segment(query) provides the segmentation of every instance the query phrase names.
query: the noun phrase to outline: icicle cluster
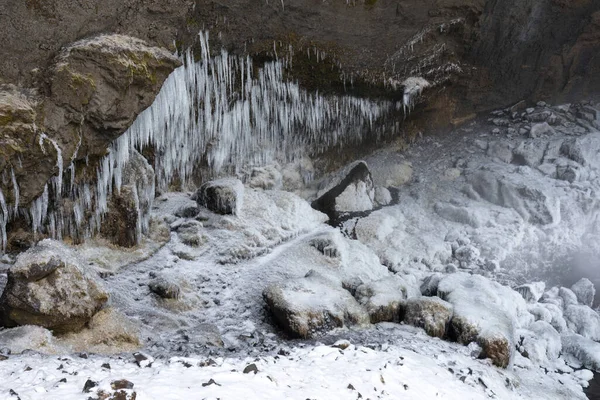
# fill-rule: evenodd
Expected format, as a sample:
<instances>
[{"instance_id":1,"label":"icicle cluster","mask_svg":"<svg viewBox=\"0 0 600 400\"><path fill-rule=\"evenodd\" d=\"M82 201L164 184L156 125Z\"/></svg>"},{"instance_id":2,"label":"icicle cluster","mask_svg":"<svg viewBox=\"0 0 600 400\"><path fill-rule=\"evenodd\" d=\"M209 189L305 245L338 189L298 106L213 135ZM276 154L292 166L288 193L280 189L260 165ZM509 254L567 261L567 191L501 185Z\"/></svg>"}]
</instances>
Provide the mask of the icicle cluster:
<instances>
[{"instance_id":1,"label":"icicle cluster","mask_svg":"<svg viewBox=\"0 0 600 400\"><path fill-rule=\"evenodd\" d=\"M39 143L43 150L46 140L53 145L58 155L57 162L59 173L45 188L43 194L24 213L36 233L44 232L59 240L64 235L75 237L88 237L99 230L112 192L121 190L123 169L135 148L139 150L151 145L155 153L155 169L157 186L164 191L175 178L185 185L191 178L196 167L201 163L206 163L216 176L224 167L235 171L247 166L265 165L276 160L282 162L291 161L305 153L319 153L337 145L360 142L368 135L381 136L384 128L378 124L397 105L386 101L379 102L348 96L324 96L318 93L308 93L293 82L284 80L285 61L268 62L256 70L251 57L230 56L224 49L217 57L210 57L207 34L200 33L201 61L196 63L190 50L183 57L184 65L176 70L168 77L152 106L140 114L129 130L114 142L98 167L96 184L75 184L75 168L72 162L68 169L72 176L67 189L63 187L63 162L59 145L45 135L40 135ZM0 191L0 229L2 233L2 246L6 245L6 225L10 217L10 211ZM138 204L151 204L154 194L154 184L135 188ZM144 232L148 226L148 214L138 208L139 231ZM16 194L19 188L15 181Z\"/></svg>"}]
</instances>

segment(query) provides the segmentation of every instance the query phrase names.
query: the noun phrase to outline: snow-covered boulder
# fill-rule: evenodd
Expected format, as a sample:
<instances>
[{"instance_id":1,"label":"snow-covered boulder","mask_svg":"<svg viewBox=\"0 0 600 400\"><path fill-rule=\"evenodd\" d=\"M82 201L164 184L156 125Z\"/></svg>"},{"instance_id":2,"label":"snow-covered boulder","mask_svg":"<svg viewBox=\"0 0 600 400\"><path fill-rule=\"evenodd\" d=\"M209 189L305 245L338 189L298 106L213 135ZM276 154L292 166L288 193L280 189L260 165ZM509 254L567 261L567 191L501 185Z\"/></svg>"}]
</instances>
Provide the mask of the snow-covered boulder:
<instances>
[{"instance_id":1,"label":"snow-covered boulder","mask_svg":"<svg viewBox=\"0 0 600 400\"><path fill-rule=\"evenodd\" d=\"M576 305L569 305L565 307L564 315L568 328L577 333L585 337L596 341L600 341L600 315L588 306L574 304Z\"/></svg>"},{"instance_id":2,"label":"snow-covered boulder","mask_svg":"<svg viewBox=\"0 0 600 400\"><path fill-rule=\"evenodd\" d=\"M318 198L312 202L312 207L327 214L333 220L339 213L352 212L359 212L373 209L375 192L372 178L367 164L363 161L359 161L350 165L337 174L329 181L325 185L318 193Z\"/></svg>"},{"instance_id":3,"label":"snow-covered boulder","mask_svg":"<svg viewBox=\"0 0 600 400\"><path fill-rule=\"evenodd\" d=\"M429 297L434 296L437 294L439 282L443 279L445 275L441 273L434 273L424 278L420 286L420 291L423 296L427 296Z\"/></svg>"},{"instance_id":4,"label":"snow-covered boulder","mask_svg":"<svg viewBox=\"0 0 600 400\"><path fill-rule=\"evenodd\" d=\"M60 242L47 239L19 256L15 264L9 269L7 285L0 301L0 320L4 326L29 325L39 325L60 333L81 329L107 302L108 294L97 279L89 273L73 251Z\"/></svg>"},{"instance_id":5,"label":"snow-covered boulder","mask_svg":"<svg viewBox=\"0 0 600 400\"><path fill-rule=\"evenodd\" d=\"M564 287L560 287L559 290L559 296L562 300L563 307L566 309L568 306L572 305L576 305L578 304L577 297L573 291L569 289Z\"/></svg>"},{"instance_id":6,"label":"snow-covered boulder","mask_svg":"<svg viewBox=\"0 0 600 400\"><path fill-rule=\"evenodd\" d=\"M364 325L369 323L369 314L354 298L351 294L342 287L341 282L331 279L312 270L304 277L285 281L269 285L263 292L263 297L275 319L286 332L295 337L306 338L312 337L317 333L350 324Z\"/></svg>"},{"instance_id":7,"label":"snow-covered boulder","mask_svg":"<svg viewBox=\"0 0 600 400\"><path fill-rule=\"evenodd\" d=\"M227 214L239 215L242 207L244 196L244 188L243 184L239 179L233 178L224 178L204 183L197 191L194 198L200 206L204 207L218 214L228 215Z\"/></svg>"},{"instance_id":8,"label":"snow-covered boulder","mask_svg":"<svg viewBox=\"0 0 600 400\"><path fill-rule=\"evenodd\" d=\"M536 321L529 326L527 331L522 334L522 344L520 349L522 354L531 360L535 365L544 365L550 362L558 359L562 347L560 334L547 322L541 321Z\"/></svg>"},{"instance_id":9,"label":"snow-covered boulder","mask_svg":"<svg viewBox=\"0 0 600 400\"><path fill-rule=\"evenodd\" d=\"M520 214L523 219L534 224L547 225L555 222L560 221L560 201L552 195L549 189L542 184L533 180L525 180L520 174L501 176L489 171L479 171L469 176L469 181L476 193L484 199L494 204L504 207L513 209Z\"/></svg>"},{"instance_id":10,"label":"snow-covered boulder","mask_svg":"<svg viewBox=\"0 0 600 400\"><path fill-rule=\"evenodd\" d=\"M533 282L535 283L526 284L516 287L515 290L529 303L535 303L539 301L543 294L545 289L545 282Z\"/></svg>"},{"instance_id":11,"label":"snow-covered boulder","mask_svg":"<svg viewBox=\"0 0 600 400\"><path fill-rule=\"evenodd\" d=\"M407 324L424 329L429 336L442 338L445 337L449 323L453 314L453 305L437 297L421 297L410 299L406 302L403 321Z\"/></svg>"},{"instance_id":12,"label":"snow-covered boulder","mask_svg":"<svg viewBox=\"0 0 600 400\"><path fill-rule=\"evenodd\" d=\"M39 326L26 325L0 331L0 346L5 349L9 350L13 354L18 354L27 350L31 350L43 352L51 352L56 349L52 334L49 330Z\"/></svg>"},{"instance_id":13,"label":"snow-covered boulder","mask_svg":"<svg viewBox=\"0 0 600 400\"><path fill-rule=\"evenodd\" d=\"M402 307L406 299L414 297L420 296L420 292L413 276L400 277L398 274L382 279L364 284L358 287L355 294L356 298L361 305L365 306L369 314L371 323L386 322L395 322L399 321Z\"/></svg>"},{"instance_id":14,"label":"snow-covered boulder","mask_svg":"<svg viewBox=\"0 0 600 400\"><path fill-rule=\"evenodd\" d=\"M260 167L256 167L252 169L248 182L248 185L252 188L258 188L271 190L272 189L281 189L283 186L283 177L281 172L279 171L278 166L270 165L271 166Z\"/></svg>"},{"instance_id":15,"label":"snow-covered boulder","mask_svg":"<svg viewBox=\"0 0 600 400\"><path fill-rule=\"evenodd\" d=\"M562 345L562 350L564 354L567 354L573 357L583 364L584 367L597 371L600 371L600 344L594 341L577 334L565 335L561 337Z\"/></svg>"},{"instance_id":16,"label":"snow-covered boulder","mask_svg":"<svg viewBox=\"0 0 600 400\"><path fill-rule=\"evenodd\" d=\"M592 307L596 291L594 285L590 280L586 278L582 278L571 287L571 289L575 294L580 304L586 305Z\"/></svg>"},{"instance_id":17,"label":"snow-covered boulder","mask_svg":"<svg viewBox=\"0 0 600 400\"><path fill-rule=\"evenodd\" d=\"M483 349L481 356L491 358L495 365L505 367L509 364L516 341L515 331L519 326L529 324L532 318L527 309L525 301L516 291L479 275L470 275L463 273L455 273L442 280L438 286L438 296L454 306L454 315L452 319L449 333L454 339L463 344L468 344L476 341Z\"/></svg>"}]
</instances>

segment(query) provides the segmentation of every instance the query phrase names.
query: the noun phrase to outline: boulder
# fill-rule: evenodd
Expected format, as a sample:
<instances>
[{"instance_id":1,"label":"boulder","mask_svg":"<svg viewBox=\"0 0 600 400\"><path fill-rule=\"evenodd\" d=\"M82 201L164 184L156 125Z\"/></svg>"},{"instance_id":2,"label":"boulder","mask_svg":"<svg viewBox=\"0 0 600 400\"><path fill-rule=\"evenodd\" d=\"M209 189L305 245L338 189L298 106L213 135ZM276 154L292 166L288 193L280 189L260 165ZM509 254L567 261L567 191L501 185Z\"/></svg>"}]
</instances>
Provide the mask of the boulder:
<instances>
[{"instance_id":1,"label":"boulder","mask_svg":"<svg viewBox=\"0 0 600 400\"><path fill-rule=\"evenodd\" d=\"M482 348L481 358L489 357L498 367L506 367L509 363L516 343L515 336L515 328L530 322L531 316L528 311L524 299L516 292L509 288L479 275L470 275L463 273L455 273L443 279L438 286L438 296L454 306L454 314L449 327L449 337L465 345L476 341Z\"/></svg>"},{"instance_id":2,"label":"boulder","mask_svg":"<svg viewBox=\"0 0 600 400\"><path fill-rule=\"evenodd\" d=\"M477 194L491 203L504 207L514 209L524 220L534 224L545 225L560 221L560 204L559 199L554 197L544 185L532 180L528 181L524 181L521 176L500 176L488 171L479 171L469 176L469 181Z\"/></svg>"},{"instance_id":3,"label":"boulder","mask_svg":"<svg viewBox=\"0 0 600 400\"><path fill-rule=\"evenodd\" d=\"M276 189L281 189L283 186L283 177L277 166L271 166L261 167L256 167L252 169L248 182L248 186L252 188L258 188L267 190Z\"/></svg>"},{"instance_id":4,"label":"boulder","mask_svg":"<svg viewBox=\"0 0 600 400\"><path fill-rule=\"evenodd\" d=\"M332 180L326 183L325 187L318 192L318 198L311 203L312 207L328 215L331 219L335 219L340 213L351 212L358 212L372 210L374 206L374 196L375 194L373 182L368 166L364 161L359 161L350 165L334 176Z\"/></svg>"},{"instance_id":5,"label":"boulder","mask_svg":"<svg viewBox=\"0 0 600 400\"><path fill-rule=\"evenodd\" d=\"M359 303L365 307L369 315L371 323L388 322L399 322L401 315L401 311L406 299L420 296L420 292L416 283L411 281L409 277L404 278L397 275L364 284L358 287L356 291L355 296Z\"/></svg>"},{"instance_id":6,"label":"boulder","mask_svg":"<svg viewBox=\"0 0 600 400\"><path fill-rule=\"evenodd\" d=\"M533 282L535 283L526 284L516 287L515 290L524 298L526 302L531 303L535 303L539 301L543 294L545 289L545 282Z\"/></svg>"},{"instance_id":7,"label":"boulder","mask_svg":"<svg viewBox=\"0 0 600 400\"><path fill-rule=\"evenodd\" d=\"M556 133L554 129L546 122L542 122L544 123L539 123L532 125L531 129L529 132L529 138L538 138L544 136L551 136ZM537 120L534 118L530 118L530 120L535 122ZM543 119L544 121L549 115Z\"/></svg>"},{"instance_id":8,"label":"boulder","mask_svg":"<svg viewBox=\"0 0 600 400\"><path fill-rule=\"evenodd\" d=\"M538 142L539 141L528 140L520 143L513 151L513 156L512 163L519 165L526 165L533 168L541 165L544 157L547 144Z\"/></svg>"},{"instance_id":9,"label":"boulder","mask_svg":"<svg viewBox=\"0 0 600 400\"><path fill-rule=\"evenodd\" d=\"M342 288L341 282L337 282L312 270L304 277L272 284L263 291L263 298L278 324L289 334L294 337L305 338L310 338L319 332L346 325L364 325L369 323L369 313L353 298L349 292Z\"/></svg>"},{"instance_id":10,"label":"boulder","mask_svg":"<svg viewBox=\"0 0 600 400\"><path fill-rule=\"evenodd\" d=\"M243 184L239 179L233 178L224 178L205 183L198 189L194 197L198 204L218 214L226 215L231 214L236 215L240 215L244 197L244 188Z\"/></svg>"},{"instance_id":11,"label":"boulder","mask_svg":"<svg viewBox=\"0 0 600 400\"><path fill-rule=\"evenodd\" d=\"M491 158L506 163L511 163L513 156L513 151L512 146L508 143L501 141L493 141L488 145L487 155Z\"/></svg>"},{"instance_id":12,"label":"boulder","mask_svg":"<svg viewBox=\"0 0 600 400\"><path fill-rule=\"evenodd\" d=\"M422 297L407 300L405 307L403 321L407 324L418 327L423 328L429 336L442 338L446 336L448 326L453 314L453 306L449 303L437 297Z\"/></svg>"},{"instance_id":13,"label":"boulder","mask_svg":"<svg viewBox=\"0 0 600 400\"><path fill-rule=\"evenodd\" d=\"M44 240L35 247L20 255L14 265L9 269L7 285L0 299L0 320L4 326L9 327L20 325L39 325L59 333L80 330L104 305L108 299L108 294L97 279L83 265L74 252L61 243L50 240Z\"/></svg>"},{"instance_id":14,"label":"boulder","mask_svg":"<svg viewBox=\"0 0 600 400\"><path fill-rule=\"evenodd\" d=\"M7 350L12 354L19 354L27 350L31 350L43 352L51 352L56 349L52 332L40 326L26 325L0 331L0 347Z\"/></svg>"},{"instance_id":15,"label":"boulder","mask_svg":"<svg viewBox=\"0 0 600 400\"><path fill-rule=\"evenodd\" d=\"M381 206L385 206L390 204L392 201L392 196L390 192L387 188L380 186L376 186L374 194L374 198L375 202Z\"/></svg>"},{"instance_id":16,"label":"boulder","mask_svg":"<svg viewBox=\"0 0 600 400\"><path fill-rule=\"evenodd\" d=\"M586 278L582 278L571 287L571 289L574 293L578 299L579 303L592 307L594 301L595 293L595 289L594 285L590 280Z\"/></svg>"},{"instance_id":17,"label":"boulder","mask_svg":"<svg viewBox=\"0 0 600 400\"><path fill-rule=\"evenodd\" d=\"M181 288L175 283L163 277L158 277L149 282L148 286L151 292L164 299L178 299L181 294Z\"/></svg>"},{"instance_id":18,"label":"boulder","mask_svg":"<svg viewBox=\"0 0 600 400\"><path fill-rule=\"evenodd\" d=\"M547 322L541 321L536 321L529 326L527 333L523 338L522 343L522 349L521 353L532 361L535 365L543 365L557 360L560 354L562 347L560 334Z\"/></svg>"},{"instance_id":19,"label":"boulder","mask_svg":"<svg viewBox=\"0 0 600 400\"><path fill-rule=\"evenodd\" d=\"M570 355L579 361L585 367L600 372L600 344L594 341L577 334L572 334L570 335L565 335L561 337L562 346L562 350L565 355Z\"/></svg>"},{"instance_id":20,"label":"boulder","mask_svg":"<svg viewBox=\"0 0 600 400\"><path fill-rule=\"evenodd\" d=\"M568 328L586 338L596 341L600 341L600 315L594 310L588 306L574 304L576 305L569 305L565 307L564 315Z\"/></svg>"},{"instance_id":21,"label":"boulder","mask_svg":"<svg viewBox=\"0 0 600 400\"><path fill-rule=\"evenodd\" d=\"M559 296L562 300L562 304L565 309L569 306L573 305L577 305L578 303L577 297L573 291L569 289L564 287L560 287L559 290L558 294Z\"/></svg>"}]
</instances>

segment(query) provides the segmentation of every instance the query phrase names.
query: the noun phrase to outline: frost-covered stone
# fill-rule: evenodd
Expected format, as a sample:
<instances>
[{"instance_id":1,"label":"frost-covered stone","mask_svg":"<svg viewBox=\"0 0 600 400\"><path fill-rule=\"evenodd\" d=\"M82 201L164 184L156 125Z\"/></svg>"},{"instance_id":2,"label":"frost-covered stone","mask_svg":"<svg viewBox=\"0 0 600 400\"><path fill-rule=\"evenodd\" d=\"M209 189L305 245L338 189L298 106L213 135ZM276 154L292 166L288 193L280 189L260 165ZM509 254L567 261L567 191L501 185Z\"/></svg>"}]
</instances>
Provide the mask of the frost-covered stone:
<instances>
[{"instance_id":1,"label":"frost-covered stone","mask_svg":"<svg viewBox=\"0 0 600 400\"><path fill-rule=\"evenodd\" d=\"M434 211L441 217L449 221L465 224L469 225L474 228L478 228L482 226L484 222L481 215L476 212L471 208L467 206L459 206L448 203L437 202L434 207Z\"/></svg>"},{"instance_id":2,"label":"frost-covered stone","mask_svg":"<svg viewBox=\"0 0 600 400\"><path fill-rule=\"evenodd\" d=\"M588 278L583 278L571 286L571 290L576 294L579 303L592 307L596 291L594 285Z\"/></svg>"},{"instance_id":3,"label":"frost-covered stone","mask_svg":"<svg viewBox=\"0 0 600 400\"><path fill-rule=\"evenodd\" d=\"M487 154L490 158L498 160L505 163L511 163L513 156L513 150L511 145L505 142L501 141L494 141L489 144Z\"/></svg>"},{"instance_id":4,"label":"frost-covered stone","mask_svg":"<svg viewBox=\"0 0 600 400\"><path fill-rule=\"evenodd\" d=\"M519 165L526 165L531 167L535 167L539 166L542 162L546 149L546 145L539 142L530 140L521 142L513 151L513 158L512 163Z\"/></svg>"},{"instance_id":5,"label":"frost-covered stone","mask_svg":"<svg viewBox=\"0 0 600 400\"><path fill-rule=\"evenodd\" d=\"M535 365L543 365L558 359L562 347L560 334L547 322L541 321L537 321L528 326L528 332L522 340L523 355L530 359Z\"/></svg>"},{"instance_id":6,"label":"frost-covered stone","mask_svg":"<svg viewBox=\"0 0 600 400\"><path fill-rule=\"evenodd\" d=\"M577 297L573 291L569 289L564 287L560 287L559 290L559 297L563 300L562 304L565 309L569 306L578 304Z\"/></svg>"},{"instance_id":7,"label":"frost-covered stone","mask_svg":"<svg viewBox=\"0 0 600 400\"><path fill-rule=\"evenodd\" d=\"M226 214L240 215L244 198L244 187L241 181L235 178L224 178L205 183L199 188L194 197L200 206L205 207L218 214Z\"/></svg>"},{"instance_id":8,"label":"frost-covered stone","mask_svg":"<svg viewBox=\"0 0 600 400\"><path fill-rule=\"evenodd\" d=\"M454 315L451 322L449 335L464 345L475 341L483 348L482 357L490 357L496 366L506 367L509 363L516 343L515 336L515 329L521 325L527 325L531 320L531 316L527 311L525 300L515 291L479 275L470 275L463 273L455 273L442 280L438 286L438 296L454 306Z\"/></svg>"},{"instance_id":9,"label":"frost-covered stone","mask_svg":"<svg viewBox=\"0 0 600 400\"><path fill-rule=\"evenodd\" d=\"M369 314L371 323L386 322L395 322L399 321L402 307L406 299L414 297L420 296L420 292L413 277L402 277L397 274L392 276L364 284L358 287L355 294L356 298L361 305L365 306Z\"/></svg>"},{"instance_id":10,"label":"frost-covered stone","mask_svg":"<svg viewBox=\"0 0 600 400\"><path fill-rule=\"evenodd\" d=\"M420 291L422 295L430 297L432 296L436 296L438 289L439 282L444 278L444 275L440 273L435 273L430 275L425 278L420 286Z\"/></svg>"},{"instance_id":11,"label":"frost-covered stone","mask_svg":"<svg viewBox=\"0 0 600 400\"><path fill-rule=\"evenodd\" d=\"M543 123L539 123L532 125L531 129L529 132L529 137L532 138L538 138L544 136L551 136L555 134L556 133L554 129L546 122L541 122Z\"/></svg>"},{"instance_id":12,"label":"frost-covered stone","mask_svg":"<svg viewBox=\"0 0 600 400\"><path fill-rule=\"evenodd\" d=\"M27 350L31 350L43 352L51 352L55 349L54 340L51 332L43 327L30 325L26 325L0 331L0 347L8 351L13 354L18 354Z\"/></svg>"},{"instance_id":13,"label":"frost-covered stone","mask_svg":"<svg viewBox=\"0 0 600 400\"><path fill-rule=\"evenodd\" d=\"M453 308L451 304L437 297L422 297L410 299L406 302L403 321L407 324L418 327L423 328L429 336L443 338L446 334L448 325L453 315Z\"/></svg>"},{"instance_id":14,"label":"frost-covered stone","mask_svg":"<svg viewBox=\"0 0 600 400\"><path fill-rule=\"evenodd\" d=\"M350 212L359 212L373 209L375 192L372 177L367 165L363 160L350 165L334 176L332 180L328 182L323 189L319 190L317 199L312 202L312 207L327 214L333 220L339 213Z\"/></svg>"},{"instance_id":15,"label":"frost-covered stone","mask_svg":"<svg viewBox=\"0 0 600 400\"><path fill-rule=\"evenodd\" d=\"M569 305L565 307L564 316L568 327L573 331L585 337L596 341L600 341L600 316L596 311L585 305L576 305Z\"/></svg>"},{"instance_id":16,"label":"frost-covered stone","mask_svg":"<svg viewBox=\"0 0 600 400\"><path fill-rule=\"evenodd\" d=\"M161 298L166 299L178 299L181 294L181 288L174 282L161 276L152 280L148 285L151 292L157 295Z\"/></svg>"},{"instance_id":17,"label":"frost-covered stone","mask_svg":"<svg viewBox=\"0 0 600 400\"><path fill-rule=\"evenodd\" d=\"M0 320L5 326L28 325L39 325L60 333L81 329L104 305L108 299L108 295L101 285L86 269L73 251L61 243L50 240L44 240L35 247L20 255L8 272L8 282L0 301Z\"/></svg>"},{"instance_id":18,"label":"frost-covered stone","mask_svg":"<svg viewBox=\"0 0 600 400\"><path fill-rule=\"evenodd\" d=\"M555 304L551 303L539 303L543 308L549 312L550 316L550 320L548 321L559 333L563 334L568 332L567 324L563 315L561 308Z\"/></svg>"},{"instance_id":19,"label":"frost-covered stone","mask_svg":"<svg viewBox=\"0 0 600 400\"><path fill-rule=\"evenodd\" d=\"M547 225L560 220L560 202L545 185L533 180L524 180L518 175L499 176L491 172L485 171L480 171L469 176L469 180L476 193L484 199L494 204L504 207L514 209L525 220L535 224Z\"/></svg>"},{"instance_id":20,"label":"frost-covered stone","mask_svg":"<svg viewBox=\"0 0 600 400\"><path fill-rule=\"evenodd\" d=\"M305 277L285 281L268 286L263 293L263 297L275 319L282 328L291 335L296 337L307 338L314 336L318 332L350 324L364 325L369 323L369 314L352 296L349 292L342 288L341 282L337 282L311 270Z\"/></svg>"},{"instance_id":21,"label":"frost-covered stone","mask_svg":"<svg viewBox=\"0 0 600 400\"><path fill-rule=\"evenodd\" d=\"M533 282L535 283L526 284L516 287L515 290L529 303L535 303L539 301L543 294L545 289L545 282Z\"/></svg>"},{"instance_id":22,"label":"frost-covered stone","mask_svg":"<svg viewBox=\"0 0 600 400\"><path fill-rule=\"evenodd\" d=\"M268 189L281 189L283 186L283 177L277 166L271 165L264 167L256 167L252 169L248 182L248 186L253 188Z\"/></svg>"},{"instance_id":23,"label":"frost-covered stone","mask_svg":"<svg viewBox=\"0 0 600 400\"><path fill-rule=\"evenodd\" d=\"M467 246L462 246L456 249L454 253L456 259L463 265L467 266L477 261L479 257L480 253L478 249L471 245L465 245Z\"/></svg>"},{"instance_id":24,"label":"frost-covered stone","mask_svg":"<svg viewBox=\"0 0 600 400\"><path fill-rule=\"evenodd\" d=\"M376 188L375 186L374 198L375 202L380 205L383 206L390 204L392 201L392 197L390 191L386 188L381 186L377 186Z\"/></svg>"},{"instance_id":25,"label":"frost-covered stone","mask_svg":"<svg viewBox=\"0 0 600 400\"><path fill-rule=\"evenodd\" d=\"M572 335L565 335L561 337L563 353L571 355L581 362L585 367L596 371L600 371L600 344L594 341L579 335L574 334Z\"/></svg>"}]
</instances>

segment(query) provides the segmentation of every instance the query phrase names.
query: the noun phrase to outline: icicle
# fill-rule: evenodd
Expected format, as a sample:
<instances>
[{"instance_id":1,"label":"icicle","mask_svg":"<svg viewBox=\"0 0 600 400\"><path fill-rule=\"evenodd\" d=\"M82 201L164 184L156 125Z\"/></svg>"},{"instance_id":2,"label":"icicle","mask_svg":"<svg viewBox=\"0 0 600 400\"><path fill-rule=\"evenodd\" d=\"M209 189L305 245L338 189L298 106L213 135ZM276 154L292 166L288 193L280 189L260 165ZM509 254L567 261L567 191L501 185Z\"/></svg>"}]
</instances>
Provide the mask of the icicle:
<instances>
[{"instance_id":1,"label":"icicle","mask_svg":"<svg viewBox=\"0 0 600 400\"><path fill-rule=\"evenodd\" d=\"M15 217L17 215L20 201L20 192L19 188L13 168L11 168L11 179L13 188L14 206L14 213Z\"/></svg>"}]
</instances>

